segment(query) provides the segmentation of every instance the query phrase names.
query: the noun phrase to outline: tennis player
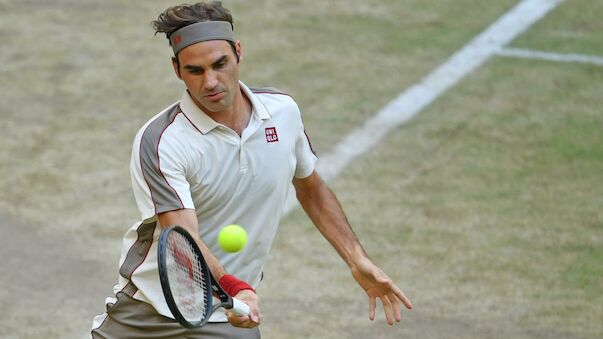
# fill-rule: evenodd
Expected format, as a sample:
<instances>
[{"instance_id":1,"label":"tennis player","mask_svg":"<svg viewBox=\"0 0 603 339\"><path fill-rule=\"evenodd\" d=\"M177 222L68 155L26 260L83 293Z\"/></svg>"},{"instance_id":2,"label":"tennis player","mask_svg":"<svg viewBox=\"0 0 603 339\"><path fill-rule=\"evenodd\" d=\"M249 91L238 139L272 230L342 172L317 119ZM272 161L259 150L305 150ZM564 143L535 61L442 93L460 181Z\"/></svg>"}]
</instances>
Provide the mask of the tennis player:
<instances>
[{"instance_id":1,"label":"tennis player","mask_svg":"<svg viewBox=\"0 0 603 339\"><path fill-rule=\"evenodd\" d=\"M335 196L315 170L316 156L306 135L298 107L293 99L285 93L271 89L253 89L239 80L239 68L244 56L241 42L234 37L232 14L218 2L169 7L154 22L155 33L165 33L173 52L172 64L176 76L184 82L186 89L180 99L149 120L138 132L134 141L131 162L131 175L134 195L141 214L141 221L132 226L124 236L120 263L118 284L114 288L115 296L107 299L105 313L95 317L91 334L95 338L260 338L259 325L262 319L258 294L254 293L262 278L262 271L270 250L292 182L299 202L318 229L348 265L353 276L369 297L369 319L374 319L377 298L381 301L389 325L401 320L401 304L410 310L411 302L386 274L369 259L352 230ZM156 246L161 227L176 224L181 225L200 238L199 244L213 274L228 294L249 304L250 316L237 317L220 309L213 314L208 325L197 329L186 329L174 320L165 301L158 276ZM233 223L240 224L247 230L249 242L241 252L232 254L222 251L215 241L221 227Z\"/></svg>"}]
</instances>

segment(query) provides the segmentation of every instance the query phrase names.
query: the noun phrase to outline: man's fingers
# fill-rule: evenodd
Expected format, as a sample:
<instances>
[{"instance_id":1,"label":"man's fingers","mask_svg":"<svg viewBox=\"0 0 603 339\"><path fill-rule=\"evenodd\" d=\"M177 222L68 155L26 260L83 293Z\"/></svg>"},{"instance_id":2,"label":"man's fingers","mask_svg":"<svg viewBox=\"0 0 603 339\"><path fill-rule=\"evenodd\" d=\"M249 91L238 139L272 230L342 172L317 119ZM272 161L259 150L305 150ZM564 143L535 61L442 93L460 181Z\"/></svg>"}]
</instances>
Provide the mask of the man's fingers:
<instances>
[{"instance_id":1,"label":"man's fingers","mask_svg":"<svg viewBox=\"0 0 603 339\"><path fill-rule=\"evenodd\" d=\"M258 321L254 321L251 316L236 316L229 312L228 313L228 320L232 325L236 327L247 328L251 328L255 327L259 325L259 319Z\"/></svg>"},{"instance_id":2,"label":"man's fingers","mask_svg":"<svg viewBox=\"0 0 603 339\"><path fill-rule=\"evenodd\" d=\"M260 323L260 317L258 315L254 314L250 314L250 320L258 324Z\"/></svg>"},{"instance_id":3,"label":"man's fingers","mask_svg":"<svg viewBox=\"0 0 603 339\"><path fill-rule=\"evenodd\" d=\"M397 286L393 285L392 288L397 298L404 304L407 309L412 309L412 304L408 298L405 295Z\"/></svg>"},{"instance_id":4,"label":"man's fingers","mask_svg":"<svg viewBox=\"0 0 603 339\"><path fill-rule=\"evenodd\" d=\"M262 315L260 314L256 311L257 312L252 311L248 316L250 320L251 321L257 324L260 324Z\"/></svg>"},{"instance_id":5,"label":"man's fingers","mask_svg":"<svg viewBox=\"0 0 603 339\"><path fill-rule=\"evenodd\" d=\"M393 294L389 295L389 300L390 300L392 304L392 308L394 312L395 321L398 322L402 321L401 320L401 311L397 296L396 295L392 293Z\"/></svg>"},{"instance_id":6,"label":"man's fingers","mask_svg":"<svg viewBox=\"0 0 603 339\"><path fill-rule=\"evenodd\" d=\"M369 297L369 318L371 321L374 320L375 316L376 300L376 298L374 297Z\"/></svg>"},{"instance_id":7,"label":"man's fingers","mask_svg":"<svg viewBox=\"0 0 603 339\"><path fill-rule=\"evenodd\" d=\"M383 295L380 297L383 305L384 310L386 317L387 322L390 326L394 324L393 315L392 304L387 296L388 295Z\"/></svg>"}]
</instances>

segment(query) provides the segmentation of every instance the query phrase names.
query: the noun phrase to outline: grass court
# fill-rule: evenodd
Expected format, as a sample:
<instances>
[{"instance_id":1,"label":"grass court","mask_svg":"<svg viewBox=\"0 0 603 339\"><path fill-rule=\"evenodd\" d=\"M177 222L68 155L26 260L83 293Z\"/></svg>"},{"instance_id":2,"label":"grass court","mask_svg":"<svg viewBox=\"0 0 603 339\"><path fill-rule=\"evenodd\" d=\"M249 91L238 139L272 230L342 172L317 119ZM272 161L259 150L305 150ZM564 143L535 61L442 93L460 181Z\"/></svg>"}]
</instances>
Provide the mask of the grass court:
<instances>
[{"instance_id":1,"label":"grass court","mask_svg":"<svg viewBox=\"0 0 603 339\"><path fill-rule=\"evenodd\" d=\"M368 302L344 264L299 209L291 213L282 222L259 292L265 319L261 327L263 338L598 338L603 336L603 100L603 67L595 64L495 56L378 144L330 182L367 252L401 287L416 307L403 315L402 323L388 328L381 310L374 324L368 320ZM129 159L134 134L149 118L179 98L184 87L172 73L167 39L154 35L149 22L174 1L28 1L0 0L0 36L4 47L0 51L0 163L0 213L4 238L0 298L5 314L0 321L0 338L82 338L116 280L121 236L139 216L130 190ZM235 32L243 44L242 80L249 85L277 87L291 94L301 106L307 131L320 156L328 154L339 141L402 92L420 80L519 2L513 0L251 1L223 1L235 16ZM595 0L565 0L506 47L561 54L575 54L603 58L603 3Z\"/></svg>"}]
</instances>

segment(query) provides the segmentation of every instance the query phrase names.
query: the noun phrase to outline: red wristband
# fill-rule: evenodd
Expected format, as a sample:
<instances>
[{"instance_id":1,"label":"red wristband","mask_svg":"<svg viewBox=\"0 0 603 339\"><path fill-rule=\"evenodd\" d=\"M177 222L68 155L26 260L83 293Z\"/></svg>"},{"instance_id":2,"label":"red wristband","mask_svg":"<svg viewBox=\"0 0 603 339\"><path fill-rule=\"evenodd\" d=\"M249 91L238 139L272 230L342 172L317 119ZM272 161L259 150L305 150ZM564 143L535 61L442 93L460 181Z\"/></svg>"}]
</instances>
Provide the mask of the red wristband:
<instances>
[{"instance_id":1,"label":"red wristband","mask_svg":"<svg viewBox=\"0 0 603 339\"><path fill-rule=\"evenodd\" d=\"M219 282L220 286L224 289L227 294L231 296L235 296L239 292L243 290L252 290L255 294L255 290L248 284L232 275L225 275L220 278Z\"/></svg>"}]
</instances>

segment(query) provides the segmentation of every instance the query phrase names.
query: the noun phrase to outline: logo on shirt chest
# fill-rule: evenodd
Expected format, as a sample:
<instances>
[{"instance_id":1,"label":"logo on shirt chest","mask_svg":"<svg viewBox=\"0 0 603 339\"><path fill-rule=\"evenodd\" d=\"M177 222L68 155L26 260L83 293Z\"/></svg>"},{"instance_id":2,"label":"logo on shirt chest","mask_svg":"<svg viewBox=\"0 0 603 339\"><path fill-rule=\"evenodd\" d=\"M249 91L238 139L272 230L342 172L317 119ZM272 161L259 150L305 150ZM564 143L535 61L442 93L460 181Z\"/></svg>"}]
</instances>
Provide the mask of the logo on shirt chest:
<instances>
[{"instance_id":1,"label":"logo on shirt chest","mask_svg":"<svg viewBox=\"0 0 603 339\"><path fill-rule=\"evenodd\" d=\"M267 127L269 128L265 128L265 133L267 142L270 143L274 142L278 142L278 137L277 132L275 127Z\"/></svg>"}]
</instances>

